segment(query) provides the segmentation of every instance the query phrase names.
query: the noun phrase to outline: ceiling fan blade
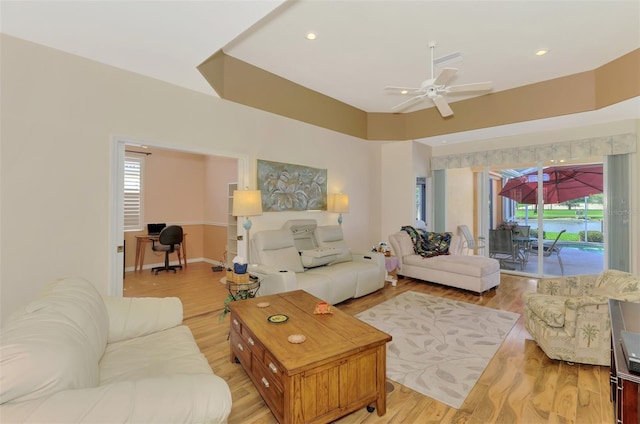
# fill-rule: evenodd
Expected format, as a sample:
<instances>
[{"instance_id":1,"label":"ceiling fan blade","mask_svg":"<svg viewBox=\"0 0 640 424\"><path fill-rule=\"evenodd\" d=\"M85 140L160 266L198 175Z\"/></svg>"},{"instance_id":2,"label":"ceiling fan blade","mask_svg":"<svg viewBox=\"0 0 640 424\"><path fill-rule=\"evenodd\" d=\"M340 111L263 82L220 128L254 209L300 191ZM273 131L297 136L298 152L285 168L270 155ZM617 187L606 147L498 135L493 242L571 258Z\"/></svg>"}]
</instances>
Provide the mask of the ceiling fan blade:
<instances>
[{"instance_id":1,"label":"ceiling fan blade","mask_svg":"<svg viewBox=\"0 0 640 424\"><path fill-rule=\"evenodd\" d=\"M447 117L453 115L453 112L446 100L440 95L438 95L431 98L442 116L443 117Z\"/></svg>"},{"instance_id":2,"label":"ceiling fan blade","mask_svg":"<svg viewBox=\"0 0 640 424\"><path fill-rule=\"evenodd\" d=\"M383 89L391 91L397 91L399 95L400 94L403 94L402 91L406 91L409 93L416 93L420 92L420 89L415 87L411 87L393 86L387 86Z\"/></svg>"},{"instance_id":3,"label":"ceiling fan blade","mask_svg":"<svg viewBox=\"0 0 640 424\"><path fill-rule=\"evenodd\" d=\"M452 93L458 92L481 91L486 91L492 89L492 82L483 82L479 83L474 83L457 85L446 87L443 92Z\"/></svg>"},{"instance_id":4,"label":"ceiling fan blade","mask_svg":"<svg viewBox=\"0 0 640 424\"><path fill-rule=\"evenodd\" d=\"M454 68L444 68L440 74L438 76L432 84L436 86L440 86L444 85L457 73L458 69Z\"/></svg>"},{"instance_id":5,"label":"ceiling fan blade","mask_svg":"<svg viewBox=\"0 0 640 424\"><path fill-rule=\"evenodd\" d=\"M411 103L421 99L425 97L425 95L418 95L420 96L415 96L408 99L392 107L392 110L394 110L402 108L404 106L406 106Z\"/></svg>"}]
</instances>

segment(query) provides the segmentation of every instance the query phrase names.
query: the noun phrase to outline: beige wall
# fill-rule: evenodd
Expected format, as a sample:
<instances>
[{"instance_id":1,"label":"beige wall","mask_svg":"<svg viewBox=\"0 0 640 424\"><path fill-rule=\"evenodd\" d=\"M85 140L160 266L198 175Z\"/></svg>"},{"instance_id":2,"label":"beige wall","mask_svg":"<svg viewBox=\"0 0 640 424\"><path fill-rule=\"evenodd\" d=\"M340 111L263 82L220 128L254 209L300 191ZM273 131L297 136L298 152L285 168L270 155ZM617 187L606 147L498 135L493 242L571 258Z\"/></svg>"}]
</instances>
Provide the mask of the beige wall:
<instances>
[{"instance_id":1,"label":"beige wall","mask_svg":"<svg viewBox=\"0 0 640 424\"><path fill-rule=\"evenodd\" d=\"M473 233L474 225L473 172L468 168L463 168L459 169L452 169L447 171L447 185L446 190L447 206L446 229L456 234L458 225L467 225Z\"/></svg>"},{"instance_id":2,"label":"beige wall","mask_svg":"<svg viewBox=\"0 0 640 424\"><path fill-rule=\"evenodd\" d=\"M49 281L68 275L84 276L103 293L107 293L111 282L116 280L110 259L115 241L111 239L112 229L115 138L121 137L158 147L238 158L249 167L238 170L240 177L246 176L249 189L255 185L255 162L257 158L299 164L328 169L328 193L342 191L350 195L350 208L343 225L346 238L353 250L367 249L413 219L415 174L411 167L416 155L428 161L429 149L412 149L410 142L387 143L370 142L226 101L169 84L3 35L1 39L1 86L0 217L0 317L4 318L32 297ZM280 227L286 219L315 218L322 224L335 222L336 214L324 212L281 212L254 217L254 231ZM632 217L636 236L634 257L638 257L639 209L636 197ZM454 147L472 151L489 148L495 141L474 142ZM512 143L549 142L535 135L507 141ZM565 139L582 138L587 131L572 129L562 134ZM448 147L432 149L434 156L447 151ZM639 155L634 155L636 170L640 164ZM638 132L638 122L632 122L632 128ZM633 189L638 190L636 174ZM217 218L203 218L216 223Z\"/></svg>"},{"instance_id":3,"label":"beige wall","mask_svg":"<svg viewBox=\"0 0 640 424\"><path fill-rule=\"evenodd\" d=\"M144 160L144 178L143 182L144 204L144 223L150 223L164 222L169 223L202 223L204 219L206 157L202 155L176 151L157 149L151 149L152 155L147 156Z\"/></svg>"},{"instance_id":4,"label":"beige wall","mask_svg":"<svg viewBox=\"0 0 640 424\"><path fill-rule=\"evenodd\" d=\"M47 282L69 275L86 277L103 293L107 293L111 282L117 278L109 261L111 254L113 171L114 138L121 137L158 147L170 147L204 154L246 158L250 186L255 185L255 162L257 158L293 163L328 169L328 191L343 191L351 196L350 212L345 215L344 234L354 250L366 249L380 239L380 222L379 199L377 177L380 167L378 148L375 144L202 94L4 35L1 52L1 137L1 197L0 308L3 319L34 296ZM335 222L336 214L318 213L269 213L254 219L254 230L280 227L285 219L313 217L325 222Z\"/></svg>"}]
</instances>

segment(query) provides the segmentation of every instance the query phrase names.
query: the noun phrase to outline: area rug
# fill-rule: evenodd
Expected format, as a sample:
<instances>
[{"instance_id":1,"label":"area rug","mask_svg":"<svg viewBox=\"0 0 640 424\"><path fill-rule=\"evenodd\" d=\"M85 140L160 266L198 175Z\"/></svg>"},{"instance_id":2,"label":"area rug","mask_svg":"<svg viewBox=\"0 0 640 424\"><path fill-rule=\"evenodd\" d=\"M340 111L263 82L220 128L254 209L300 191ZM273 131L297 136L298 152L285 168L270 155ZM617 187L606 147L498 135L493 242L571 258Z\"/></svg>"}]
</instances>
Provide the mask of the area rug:
<instances>
[{"instance_id":1,"label":"area rug","mask_svg":"<svg viewBox=\"0 0 640 424\"><path fill-rule=\"evenodd\" d=\"M356 315L359 319L391 335L394 339L387 346L387 374L388 378L454 408L459 409L508 333L519 318L518 314L409 291Z\"/></svg>"}]
</instances>

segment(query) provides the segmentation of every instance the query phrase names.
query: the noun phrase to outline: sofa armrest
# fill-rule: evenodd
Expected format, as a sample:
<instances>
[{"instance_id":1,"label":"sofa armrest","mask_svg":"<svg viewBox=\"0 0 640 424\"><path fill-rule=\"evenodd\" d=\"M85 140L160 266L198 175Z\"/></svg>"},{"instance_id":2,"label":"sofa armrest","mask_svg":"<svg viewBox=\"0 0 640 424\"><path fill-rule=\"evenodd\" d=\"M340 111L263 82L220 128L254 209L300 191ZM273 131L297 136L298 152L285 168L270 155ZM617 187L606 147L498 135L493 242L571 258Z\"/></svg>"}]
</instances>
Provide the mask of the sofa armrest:
<instances>
[{"instance_id":1,"label":"sofa armrest","mask_svg":"<svg viewBox=\"0 0 640 424\"><path fill-rule=\"evenodd\" d=\"M49 397L26 402L6 403L0 406L0 412L3 422L20 423L50 423L54 422L75 423L87 422L96 423L156 423L160 422L183 423L225 423L230 412L232 401L227 383L221 378L213 374L198 374L194 375L176 375L169 377L120 382L88 389L67 390L58 392Z\"/></svg>"},{"instance_id":2,"label":"sofa armrest","mask_svg":"<svg viewBox=\"0 0 640 424\"><path fill-rule=\"evenodd\" d=\"M604 296L577 296L566 299L565 304L565 330L570 336L575 336L576 329L584 328L590 321L595 321L598 325L603 322L608 322L609 318L608 297Z\"/></svg>"},{"instance_id":3,"label":"sofa armrest","mask_svg":"<svg viewBox=\"0 0 640 424\"><path fill-rule=\"evenodd\" d=\"M260 281L260 287L258 291L258 296L264 295L268 295L291 291L298 289L297 282L297 277L295 272L286 270L281 270L274 267L259 264L257 265L252 265L249 272L259 277Z\"/></svg>"},{"instance_id":4,"label":"sofa armrest","mask_svg":"<svg viewBox=\"0 0 640 424\"><path fill-rule=\"evenodd\" d=\"M582 275L577 275L564 277L544 278L540 279L537 286L537 292L551 295L572 296L578 296L589 295L594 287L599 274L584 274Z\"/></svg>"},{"instance_id":5,"label":"sofa armrest","mask_svg":"<svg viewBox=\"0 0 640 424\"><path fill-rule=\"evenodd\" d=\"M104 299L109 318L109 330L108 343L138 337L160 331L180 325L183 319L183 310L181 301L177 297L157 298L123 298L106 296Z\"/></svg>"},{"instance_id":6,"label":"sofa armrest","mask_svg":"<svg viewBox=\"0 0 640 424\"><path fill-rule=\"evenodd\" d=\"M352 260L360 262L373 262L385 270L385 258L384 254L377 252L352 252Z\"/></svg>"}]
</instances>

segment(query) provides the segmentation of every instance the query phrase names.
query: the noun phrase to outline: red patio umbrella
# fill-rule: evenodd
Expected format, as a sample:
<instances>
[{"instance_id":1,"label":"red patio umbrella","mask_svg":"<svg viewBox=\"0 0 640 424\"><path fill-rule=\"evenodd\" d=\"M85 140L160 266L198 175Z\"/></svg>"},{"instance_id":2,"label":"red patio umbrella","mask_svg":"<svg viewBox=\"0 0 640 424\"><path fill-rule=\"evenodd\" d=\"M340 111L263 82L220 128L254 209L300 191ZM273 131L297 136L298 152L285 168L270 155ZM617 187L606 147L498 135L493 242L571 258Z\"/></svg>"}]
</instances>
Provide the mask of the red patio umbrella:
<instances>
[{"instance_id":1,"label":"red patio umbrella","mask_svg":"<svg viewBox=\"0 0 640 424\"><path fill-rule=\"evenodd\" d=\"M603 192L603 165L554 166L543 169L543 195L545 204L554 204L589 196ZM519 203L530 204L537 204L538 173L535 171L519 177L509 179L498 195L512 199Z\"/></svg>"}]
</instances>

